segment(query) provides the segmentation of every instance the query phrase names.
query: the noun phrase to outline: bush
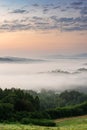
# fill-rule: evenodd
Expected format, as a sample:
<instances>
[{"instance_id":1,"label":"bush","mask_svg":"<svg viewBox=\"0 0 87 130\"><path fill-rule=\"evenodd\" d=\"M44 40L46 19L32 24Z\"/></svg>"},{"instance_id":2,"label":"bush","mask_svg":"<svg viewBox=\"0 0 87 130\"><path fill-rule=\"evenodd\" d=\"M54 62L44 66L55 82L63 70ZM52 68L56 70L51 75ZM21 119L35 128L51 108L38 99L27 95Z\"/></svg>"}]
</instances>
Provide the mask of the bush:
<instances>
[{"instance_id":1,"label":"bush","mask_svg":"<svg viewBox=\"0 0 87 130\"><path fill-rule=\"evenodd\" d=\"M2 120L6 120L12 117L13 111L14 111L13 104L7 103L0 103L0 122Z\"/></svg>"},{"instance_id":2,"label":"bush","mask_svg":"<svg viewBox=\"0 0 87 130\"><path fill-rule=\"evenodd\" d=\"M55 109L51 109L46 111L51 118L51 119L55 119L59 118L68 117L78 116L82 115L87 114L87 102L84 102L84 103L77 105L69 107L64 107Z\"/></svg>"},{"instance_id":3,"label":"bush","mask_svg":"<svg viewBox=\"0 0 87 130\"><path fill-rule=\"evenodd\" d=\"M27 118L23 118L21 121L21 124L27 124L25 125L32 123L29 121L31 120Z\"/></svg>"},{"instance_id":4,"label":"bush","mask_svg":"<svg viewBox=\"0 0 87 130\"><path fill-rule=\"evenodd\" d=\"M22 124L30 124L42 126L52 126L50 127L55 126L56 126L56 123L50 120L39 120L26 118L23 118L21 121Z\"/></svg>"},{"instance_id":5,"label":"bush","mask_svg":"<svg viewBox=\"0 0 87 130\"><path fill-rule=\"evenodd\" d=\"M38 111L40 112L35 112L29 113L29 117L33 119L50 119L50 117L48 113L46 112L42 112Z\"/></svg>"},{"instance_id":6,"label":"bush","mask_svg":"<svg viewBox=\"0 0 87 130\"><path fill-rule=\"evenodd\" d=\"M33 122L31 122L35 125L44 126L52 126L50 127L56 126L56 123L50 120L33 120Z\"/></svg>"}]
</instances>

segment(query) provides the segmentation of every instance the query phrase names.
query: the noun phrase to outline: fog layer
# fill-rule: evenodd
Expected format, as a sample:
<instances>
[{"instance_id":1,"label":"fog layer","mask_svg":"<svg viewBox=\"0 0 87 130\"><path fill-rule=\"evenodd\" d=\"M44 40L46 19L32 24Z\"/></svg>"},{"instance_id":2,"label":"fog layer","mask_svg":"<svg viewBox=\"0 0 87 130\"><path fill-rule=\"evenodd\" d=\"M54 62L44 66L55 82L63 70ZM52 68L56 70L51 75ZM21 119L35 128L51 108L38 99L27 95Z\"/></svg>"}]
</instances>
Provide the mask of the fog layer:
<instances>
[{"instance_id":1,"label":"fog layer","mask_svg":"<svg viewBox=\"0 0 87 130\"><path fill-rule=\"evenodd\" d=\"M11 88L13 87L25 89L31 89L38 90L43 88L48 89L54 89L61 90L70 89L74 88L81 87L83 88L87 86L87 64L86 66L87 60L85 59L65 59L55 59L57 60L53 60L41 62L25 64L24 63L20 64L18 64L12 63L14 64L8 63L1 63L0 66L0 87L3 88Z\"/></svg>"}]
</instances>

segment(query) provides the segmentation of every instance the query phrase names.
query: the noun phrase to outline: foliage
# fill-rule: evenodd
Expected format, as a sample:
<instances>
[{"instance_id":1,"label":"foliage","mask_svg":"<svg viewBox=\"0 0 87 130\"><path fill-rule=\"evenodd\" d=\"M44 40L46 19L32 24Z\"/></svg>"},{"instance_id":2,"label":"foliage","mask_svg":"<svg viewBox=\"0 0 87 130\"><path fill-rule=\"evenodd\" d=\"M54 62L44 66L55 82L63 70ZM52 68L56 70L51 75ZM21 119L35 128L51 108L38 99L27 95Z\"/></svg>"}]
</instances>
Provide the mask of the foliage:
<instances>
[{"instance_id":1,"label":"foliage","mask_svg":"<svg viewBox=\"0 0 87 130\"><path fill-rule=\"evenodd\" d=\"M87 113L87 102L84 102L84 103L77 105L69 107L64 107L60 108L52 109L46 111L50 116L53 120L54 119L66 117L70 117L82 115L86 115Z\"/></svg>"},{"instance_id":2,"label":"foliage","mask_svg":"<svg viewBox=\"0 0 87 130\"><path fill-rule=\"evenodd\" d=\"M11 88L13 89L6 89L4 90L0 89L0 122L20 122L30 123L38 125L54 125L54 122L51 122L47 120L54 119L65 117L70 117L87 114L87 96L86 94L75 91L65 91L61 93L57 93L59 92L48 90L50 91L43 90L40 92L28 91L17 89Z\"/></svg>"},{"instance_id":3,"label":"foliage","mask_svg":"<svg viewBox=\"0 0 87 130\"><path fill-rule=\"evenodd\" d=\"M66 91L60 93L60 92L53 90L48 90L42 89L39 93L31 90L27 91L27 93L30 93L33 97L37 96L39 97L40 105L40 110L46 110L52 108L61 107L74 105L82 103L85 101L87 101L87 94L82 93L74 90L70 91L66 90Z\"/></svg>"},{"instance_id":4,"label":"foliage","mask_svg":"<svg viewBox=\"0 0 87 130\"><path fill-rule=\"evenodd\" d=\"M4 90L0 89L0 120L8 120L10 119L15 120L19 120L20 117L23 116L23 112L24 114L24 116L31 112L35 112L39 110L39 105L40 107L39 103L39 99L37 95L35 98L31 95L29 93L25 93L25 91L19 89L15 89L13 88L11 89L6 89ZM22 114L18 114L20 113L22 112ZM12 119L13 118L15 119Z\"/></svg>"},{"instance_id":5,"label":"foliage","mask_svg":"<svg viewBox=\"0 0 87 130\"><path fill-rule=\"evenodd\" d=\"M37 119L39 120L35 119L23 118L21 121L22 124L30 124L42 126L52 126L50 127L55 126L56 126L56 123L50 120L41 120Z\"/></svg>"},{"instance_id":6,"label":"foliage","mask_svg":"<svg viewBox=\"0 0 87 130\"><path fill-rule=\"evenodd\" d=\"M10 119L8 118L12 117L13 109L13 105L9 103L0 103L0 121Z\"/></svg>"},{"instance_id":7,"label":"foliage","mask_svg":"<svg viewBox=\"0 0 87 130\"><path fill-rule=\"evenodd\" d=\"M87 116L81 116L83 117L79 116L81 117L69 118L57 120L55 120L56 124L56 127L49 127L45 126L47 127L43 126L31 125L32 124L28 125L18 124L19 123L13 124L0 124L0 130L87 130Z\"/></svg>"}]
</instances>

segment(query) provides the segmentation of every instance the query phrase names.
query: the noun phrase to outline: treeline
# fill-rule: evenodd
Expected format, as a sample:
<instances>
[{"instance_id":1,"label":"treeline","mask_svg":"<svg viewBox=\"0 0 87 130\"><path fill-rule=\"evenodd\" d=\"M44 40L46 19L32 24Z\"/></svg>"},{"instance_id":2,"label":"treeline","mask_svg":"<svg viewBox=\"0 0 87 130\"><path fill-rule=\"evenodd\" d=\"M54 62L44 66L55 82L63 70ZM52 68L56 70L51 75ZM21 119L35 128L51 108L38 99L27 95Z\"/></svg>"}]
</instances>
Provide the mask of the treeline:
<instances>
[{"instance_id":1,"label":"treeline","mask_svg":"<svg viewBox=\"0 0 87 130\"><path fill-rule=\"evenodd\" d=\"M75 116L86 115L87 113L87 102L84 102L84 103L70 107L64 107L60 108L52 109L46 111L51 118L52 119L54 119L66 117L71 117Z\"/></svg>"},{"instance_id":2,"label":"treeline","mask_svg":"<svg viewBox=\"0 0 87 130\"><path fill-rule=\"evenodd\" d=\"M0 120L3 121L1 120L6 120L14 118L16 120L17 118L17 120L19 119L21 114L22 114L23 111L26 116L26 112L27 113L39 111L40 107L40 102L38 96L34 97L28 93L27 93L24 91L19 89L15 89L13 88L11 89L6 89L4 90L0 89Z\"/></svg>"},{"instance_id":3,"label":"treeline","mask_svg":"<svg viewBox=\"0 0 87 130\"><path fill-rule=\"evenodd\" d=\"M87 101L87 94L82 93L78 91L73 90L71 91L67 90L62 92L59 92L55 90L47 90L43 89L39 92L36 92L31 90L27 91L29 93L34 97L38 96L40 101L40 110L48 110L46 109L61 107L70 106L82 103L85 101Z\"/></svg>"},{"instance_id":4,"label":"treeline","mask_svg":"<svg viewBox=\"0 0 87 130\"><path fill-rule=\"evenodd\" d=\"M0 89L0 122L3 123L3 122L8 123L12 123L10 122L14 123L18 122L24 124L30 124L46 126L53 126L57 125L52 121L47 119L50 119L49 115L45 112L40 111L40 101L37 95L33 97L30 93L27 93L26 91L18 89L13 88L11 89L6 89L4 90Z\"/></svg>"},{"instance_id":5,"label":"treeline","mask_svg":"<svg viewBox=\"0 0 87 130\"><path fill-rule=\"evenodd\" d=\"M55 126L55 123L49 120L53 119L65 117L69 117L81 115L87 114L87 96L86 94L75 91L65 91L61 93L56 92L58 91L54 91L48 90L50 91L43 90L40 92L30 91L32 90L27 91L13 88L11 89L3 89L5 90L0 89L0 122L19 122L23 124L27 124L32 123L36 125L43 125L41 124L48 126ZM77 105L78 104L80 105Z\"/></svg>"}]
</instances>

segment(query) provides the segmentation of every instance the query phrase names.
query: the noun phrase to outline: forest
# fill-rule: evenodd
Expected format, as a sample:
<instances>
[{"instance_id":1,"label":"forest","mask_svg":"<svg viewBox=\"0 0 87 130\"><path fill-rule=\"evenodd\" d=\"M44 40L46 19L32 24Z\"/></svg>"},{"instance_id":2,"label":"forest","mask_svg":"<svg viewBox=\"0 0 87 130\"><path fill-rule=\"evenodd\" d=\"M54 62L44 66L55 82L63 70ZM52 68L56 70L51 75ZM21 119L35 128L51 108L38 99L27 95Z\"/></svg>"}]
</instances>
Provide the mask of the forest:
<instances>
[{"instance_id":1,"label":"forest","mask_svg":"<svg viewBox=\"0 0 87 130\"><path fill-rule=\"evenodd\" d=\"M5 90L0 89L0 122L19 122L23 124L29 124L31 123L36 125L55 126L55 123L51 120L66 117L71 117L76 116L83 115L87 114L87 94L79 92L79 91L72 90L68 90L61 92L59 92L51 90L44 90L44 89L39 92L34 91L30 90L24 90L12 88L10 89L3 89Z\"/></svg>"}]
</instances>

